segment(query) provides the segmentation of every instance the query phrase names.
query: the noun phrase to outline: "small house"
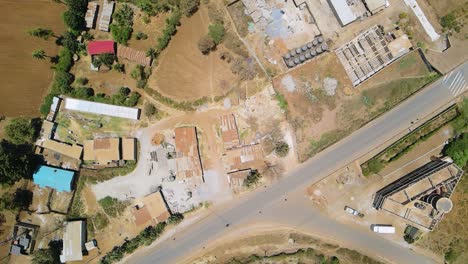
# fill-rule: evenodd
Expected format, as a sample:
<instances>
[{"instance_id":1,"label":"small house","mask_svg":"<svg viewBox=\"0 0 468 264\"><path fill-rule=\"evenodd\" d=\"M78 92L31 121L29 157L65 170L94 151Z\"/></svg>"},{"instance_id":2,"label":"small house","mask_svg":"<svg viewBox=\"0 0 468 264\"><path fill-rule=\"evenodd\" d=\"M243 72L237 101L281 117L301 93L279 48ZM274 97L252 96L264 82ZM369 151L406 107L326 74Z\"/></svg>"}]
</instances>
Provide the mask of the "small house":
<instances>
[{"instance_id":1,"label":"small house","mask_svg":"<svg viewBox=\"0 0 468 264\"><path fill-rule=\"evenodd\" d=\"M62 253L60 256L60 261L63 263L71 261L76 261L83 260L83 251L85 250L86 232L86 227L84 221L73 221L71 222L67 222L65 228L63 238L63 248Z\"/></svg>"},{"instance_id":2,"label":"small house","mask_svg":"<svg viewBox=\"0 0 468 264\"><path fill-rule=\"evenodd\" d=\"M72 171L65 170L48 166L41 165L33 175L33 182L43 188L49 187L54 189L59 192L70 192L72 189L72 185L74 174L74 172Z\"/></svg>"}]
</instances>

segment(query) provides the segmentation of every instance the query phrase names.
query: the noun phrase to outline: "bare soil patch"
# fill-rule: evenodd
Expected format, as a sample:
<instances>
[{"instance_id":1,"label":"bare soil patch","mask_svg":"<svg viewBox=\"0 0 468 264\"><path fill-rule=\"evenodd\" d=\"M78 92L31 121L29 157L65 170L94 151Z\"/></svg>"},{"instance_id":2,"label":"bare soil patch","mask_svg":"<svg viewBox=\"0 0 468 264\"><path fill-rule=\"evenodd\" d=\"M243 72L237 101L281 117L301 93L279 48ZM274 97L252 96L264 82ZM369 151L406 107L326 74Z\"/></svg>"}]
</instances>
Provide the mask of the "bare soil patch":
<instances>
[{"instance_id":1,"label":"bare soil patch","mask_svg":"<svg viewBox=\"0 0 468 264\"><path fill-rule=\"evenodd\" d=\"M299 159L304 160L313 155L352 132L382 113L388 110L418 90L436 77L430 72L417 51L407 55L386 68L364 83L356 88L352 86L342 66L334 53L328 53L304 65L285 74L277 76L273 81L274 88L287 100L286 112L287 118L295 132L298 147ZM334 95L331 96L333 89L328 89L328 95L324 81L328 78L336 80L337 84ZM290 80L284 78L289 76L292 78L296 88L291 88Z\"/></svg>"},{"instance_id":2,"label":"bare soil patch","mask_svg":"<svg viewBox=\"0 0 468 264\"><path fill-rule=\"evenodd\" d=\"M193 100L208 96L218 96L224 94L235 83L236 77L231 71L229 64L221 60L219 51L214 51L207 55L203 55L197 47L197 43L200 38L207 34L209 22L207 16L207 11L205 7L201 7L199 11L189 18L184 18L180 21L182 25L179 29L160 59L158 66L149 79L148 83L151 88L159 91L164 95L175 99L184 100Z\"/></svg>"},{"instance_id":3,"label":"bare soil patch","mask_svg":"<svg viewBox=\"0 0 468 264\"><path fill-rule=\"evenodd\" d=\"M150 48L155 47L157 38L161 35L161 33L165 26L165 22L166 18L171 14L162 12L156 16L150 18L150 22L146 24L143 20L144 13L139 10L135 11L132 38L128 41L129 47L142 51L146 51ZM146 39L137 40L136 36L138 32L142 32L149 37Z\"/></svg>"},{"instance_id":4,"label":"bare soil patch","mask_svg":"<svg viewBox=\"0 0 468 264\"><path fill-rule=\"evenodd\" d=\"M51 64L48 59L42 60L33 59L31 55L34 50L38 49L42 49L50 56L55 56L59 48L55 44L55 38L51 37L48 41L28 36L27 30L36 27L47 27L54 31L55 34L61 34L64 29L61 14L65 9L65 5L44 0L28 1L0 0L0 9L3 13L0 19L0 29L2 33L0 37L0 47L2 58L0 65L0 71L2 82L2 87L0 90L0 98L4 99L0 105L0 115L13 116L37 116L39 113L39 106L53 76L53 72L50 68Z\"/></svg>"}]
</instances>

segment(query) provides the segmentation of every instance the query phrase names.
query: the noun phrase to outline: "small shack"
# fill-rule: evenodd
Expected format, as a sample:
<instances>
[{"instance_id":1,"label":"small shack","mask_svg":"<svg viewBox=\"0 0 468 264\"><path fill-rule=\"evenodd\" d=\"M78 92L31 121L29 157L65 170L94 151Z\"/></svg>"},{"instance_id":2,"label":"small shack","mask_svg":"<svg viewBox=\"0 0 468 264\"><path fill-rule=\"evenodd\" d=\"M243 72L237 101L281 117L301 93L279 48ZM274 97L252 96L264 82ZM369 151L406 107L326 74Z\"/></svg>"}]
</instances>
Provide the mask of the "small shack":
<instances>
[{"instance_id":1,"label":"small shack","mask_svg":"<svg viewBox=\"0 0 468 264\"><path fill-rule=\"evenodd\" d=\"M109 31L109 27L111 22L113 11L114 13L115 2L106 0L103 0L102 10L101 13L99 23L99 27L98 25L99 30L107 32Z\"/></svg>"},{"instance_id":2,"label":"small shack","mask_svg":"<svg viewBox=\"0 0 468 264\"><path fill-rule=\"evenodd\" d=\"M86 27L90 29L94 28L94 26L96 18L98 8L98 4L95 2L88 2L87 11L85 15Z\"/></svg>"},{"instance_id":3,"label":"small shack","mask_svg":"<svg viewBox=\"0 0 468 264\"><path fill-rule=\"evenodd\" d=\"M52 167L43 165L41 165L33 175L33 182L43 188L49 187L54 189L59 192L70 192L72 189L72 184L74 176L74 172L57 168Z\"/></svg>"},{"instance_id":4,"label":"small shack","mask_svg":"<svg viewBox=\"0 0 468 264\"><path fill-rule=\"evenodd\" d=\"M147 56L146 57L146 53L129 47L126 47L122 45L118 45L117 50L117 57L129 60L145 66L151 66L152 58Z\"/></svg>"},{"instance_id":5,"label":"small shack","mask_svg":"<svg viewBox=\"0 0 468 264\"><path fill-rule=\"evenodd\" d=\"M151 225L166 221L170 217L170 213L165 202L161 192L159 190L158 192L152 193L140 199L136 200L133 214L135 219L135 223L137 226L151 224L148 222L152 221Z\"/></svg>"}]
</instances>

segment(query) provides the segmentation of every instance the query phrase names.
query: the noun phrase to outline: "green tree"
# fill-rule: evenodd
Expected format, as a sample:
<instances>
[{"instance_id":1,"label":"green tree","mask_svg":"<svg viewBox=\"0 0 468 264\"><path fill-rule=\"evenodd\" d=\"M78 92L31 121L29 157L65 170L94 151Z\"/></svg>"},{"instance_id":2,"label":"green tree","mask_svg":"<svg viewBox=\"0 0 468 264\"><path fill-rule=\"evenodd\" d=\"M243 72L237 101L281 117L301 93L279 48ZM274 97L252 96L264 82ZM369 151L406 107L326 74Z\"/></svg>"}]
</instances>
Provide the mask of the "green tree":
<instances>
[{"instance_id":1,"label":"green tree","mask_svg":"<svg viewBox=\"0 0 468 264\"><path fill-rule=\"evenodd\" d=\"M64 33L61 40L61 44L74 54L78 49L78 43L76 34L68 31Z\"/></svg>"},{"instance_id":2,"label":"green tree","mask_svg":"<svg viewBox=\"0 0 468 264\"><path fill-rule=\"evenodd\" d=\"M464 133L457 138L453 140L445 147L443 151L444 155L446 155L452 158L455 163L456 164L460 167L462 168L467 164L468 160L468 133Z\"/></svg>"},{"instance_id":3,"label":"green tree","mask_svg":"<svg viewBox=\"0 0 468 264\"><path fill-rule=\"evenodd\" d=\"M0 185L10 185L22 178L30 178L34 164L34 157L31 146L27 145L15 145L8 142L3 139L0 143Z\"/></svg>"},{"instance_id":4,"label":"green tree","mask_svg":"<svg viewBox=\"0 0 468 264\"><path fill-rule=\"evenodd\" d=\"M85 29L86 24L84 19L84 15L81 15L70 10L68 10L63 13L62 17L66 25L71 29L75 31L80 31Z\"/></svg>"},{"instance_id":5,"label":"green tree","mask_svg":"<svg viewBox=\"0 0 468 264\"><path fill-rule=\"evenodd\" d=\"M35 134L35 129L32 124L31 119L22 117L13 119L9 122L5 128L5 132L8 140L14 144L28 144L33 142Z\"/></svg>"},{"instance_id":6,"label":"green tree","mask_svg":"<svg viewBox=\"0 0 468 264\"><path fill-rule=\"evenodd\" d=\"M45 28L38 27L27 31L27 33L31 36L41 38L45 40L47 40L52 36L54 36L54 34L52 30Z\"/></svg>"},{"instance_id":7,"label":"green tree","mask_svg":"<svg viewBox=\"0 0 468 264\"><path fill-rule=\"evenodd\" d=\"M177 224L181 222L184 218L184 216L180 213L175 213L173 214L168 218L167 223L170 224Z\"/></svg>"},{"instance_id":8,"label":"green tree","mask_svg":"<svg viewBox=\"0 0 468 264\"><path fill-rule=\"evenodd\" d=\"M452 123L452 125L456 133L456 134L460 134L464 132L468 127L468 97L466 97L461 104L457 108L460 114Z\"/></svg>"},{"instance_id":9,"label":"green tree","mask_svg":"<svg viewBox=\"0 0 468 264\"><path fill-rule=\"evenodd\" d=\"M113 69L117 71L117 72L124 73L125 73L125 66L124 64L116 63L113 65Z\"/></svg>"},{"instance_id":10,"label":"green tree","mask_svg":"<svg viewBox=\"0 0 468 264\"><path fill-rule=\"evenodd\" d=\"M371 160L367 162L367 166L362 169L364 176L367 176L371 174L376 174L380 172L384 167L384 164L380 159L376 158L375 159L371 159Z\"/></svg>"},{"instance_id":11,"label":"green tree","mask_svg":"<svg viewBox=\"0 0 468 264\"><path fill-rule=\"evenodd\" d=\"M201 52L205 55L209 53L216 45L212 38L208 35L203 37L198 41L198 47Z\"/></svg>"},{"instance_id":12,"label":"green tree","mask_svg":"<svg viewBox=\"0 0 468 264\"><path fill-rule=\"evenodd\" d=\"M208 34L212 39L216 45L220 44L223 40L225 33L225 29L223 25L219 23L217 23L209 25L209 32Z\"/></svg>"},{"instance_id":13,"label":"green tree","mask_svg":"<svg viewBox=\"0 0 468 264\"><path fill-rule=\"evenodd\" d=\"M157 54L155 49L153 48L149 48L146 53L146 56L151 58L153 59L155 58Z\"/></svg>"},{"instance_id":14,"label":"green tree","mask_svg":"<svg viewBox=\"0 0 468 264\"><path fill-rule=\"evenodd\" d=\"M248 188L249 188L257 184L262 176L261 175L258 171L259 170L251 170L250 172L245 179L244 178L243 185Z\"/></svg>"},{"instance_id":15,"label":"green tree","mask_svg":"<svg viewBox=\"0 0 468 264\"><path fill-rule=\"evenodd\" d=\"M47 56L44 50L40 49L36 50L32 52L32 56L33 58L42 60L46 58Z\"/></svg>"},{"instance_id":16,"label":"green tree","mask_svg":"<svg viewBox=\"0 0 468 264\"><path fill-rule=\"evenodd\" d=\"M33 256L32 261L33 264L60 264L60 256L63 246L63 242L59 240L53 240L49 242L49 248L35 250L32 255Z\"/></svg>"}]
</instances>

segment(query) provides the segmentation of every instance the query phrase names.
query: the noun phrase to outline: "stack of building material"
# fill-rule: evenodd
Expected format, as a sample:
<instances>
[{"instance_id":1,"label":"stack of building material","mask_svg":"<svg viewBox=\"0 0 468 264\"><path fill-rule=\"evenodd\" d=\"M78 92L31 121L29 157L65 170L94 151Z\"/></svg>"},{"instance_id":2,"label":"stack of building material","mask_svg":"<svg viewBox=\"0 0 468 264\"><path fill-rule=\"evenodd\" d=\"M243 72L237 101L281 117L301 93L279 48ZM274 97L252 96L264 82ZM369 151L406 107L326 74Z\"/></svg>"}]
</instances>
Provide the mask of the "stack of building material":
<instances>
[{"instance_id":1,"label":"stack of building material","mask_svg":"<svg viewBox=\"0 0 468 264\"><path fill-rule=\"evenodd\" d=\"M144 52L127 47L120 45L119 45L117 49L117 57L125 59L136 62L136 63L147 66L151 66L151 61L152 61L151 57L147 57L145 53L146 52Z\"/></svg>"},{"instance_id":2,"label":"stack of building material","mask_svg":"<svg viewBox=\"0 0 468 264\"><path fill-rule=\"evenodd\" d=\"M112 14L114 10L115 2L106 0L103 1L103 6L102 11L100 17L99 26L99 30L107 32L109 31L109 28L111 21Z\"/></svg>"}]
</instances>

